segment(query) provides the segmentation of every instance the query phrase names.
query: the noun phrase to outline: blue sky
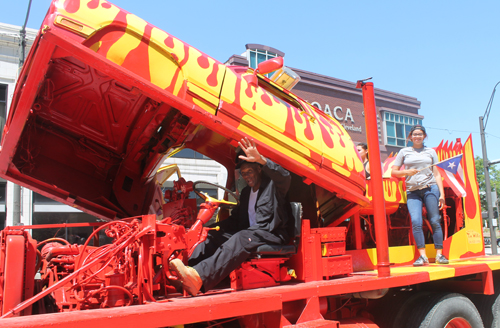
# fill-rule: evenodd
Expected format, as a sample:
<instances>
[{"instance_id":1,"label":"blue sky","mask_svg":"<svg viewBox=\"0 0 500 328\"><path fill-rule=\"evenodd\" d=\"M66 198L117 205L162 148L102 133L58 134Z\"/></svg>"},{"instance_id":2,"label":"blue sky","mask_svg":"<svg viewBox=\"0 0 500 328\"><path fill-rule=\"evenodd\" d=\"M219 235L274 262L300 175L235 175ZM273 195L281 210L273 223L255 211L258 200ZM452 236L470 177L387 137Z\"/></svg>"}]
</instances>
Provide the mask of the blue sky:
<instances>
[{"instance_id":1,"label":"blue sky","mask_svg":"<svg viewBox=\"0 0 500 328\"><path fill-rule=\"evenodd\" d=\"M226 61L231 55L243 53L246 43L261 43L284 51L286 65L350 81L373 77L374 87L418 98L421 103L420 113L428 130L427 146L436 146L442 139L453 140L460 137L464 142L471 132L476 156L482 156L479 132L479 116L483 115L495 85L500 79L500 53L498 17L500 10L500 1L327 1L218 1L114 0L113 3L161 28L222 62ZM499 94L495 97L486 129L486 140L489 160L500 159L500 85ZM29 0L3 1L0 22L17 25L23 25ZM38 29L50 4L49 0L33 0L28 27Z\"/></svg>"}]
</instances>

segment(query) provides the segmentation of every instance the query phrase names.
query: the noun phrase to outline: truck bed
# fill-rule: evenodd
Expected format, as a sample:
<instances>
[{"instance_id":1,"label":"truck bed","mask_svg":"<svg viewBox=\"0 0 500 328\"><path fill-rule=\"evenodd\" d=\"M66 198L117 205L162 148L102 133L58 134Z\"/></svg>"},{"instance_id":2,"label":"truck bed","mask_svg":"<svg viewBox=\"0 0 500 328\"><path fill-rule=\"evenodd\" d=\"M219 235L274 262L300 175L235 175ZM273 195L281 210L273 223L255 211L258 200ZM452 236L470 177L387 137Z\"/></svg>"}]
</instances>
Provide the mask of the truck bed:
<instances>
[{"instance_id":1,"label":"truck bed","mask_svg":"<svg viewBox=\"0 0 500 328\"><path fill-rule=\"evenodd\" d=\"M253 314L266 313L273 321L279 323L282 319L281 312L294 302L304 300L311 309L311 315L318 315L319 297L347 295L380 289L412 286L428 283L436 290L469 293L493 294L492 270L500 270L500 256L481 256L473 259L461 260L452 260L449 265L440 265L432 264L422 267L405 266L391 267L391 277L379 278L376 271L357 272L347 277L339 277L332 280L316 281L301 283L291 283L280 286L240 291L233 291L229 289L218 290L194 297L183 297L179 295L160 302L128 307L71 312L1 319L1 325L7 327L74 327L138 327L160 327L180 325L190 323L210 321ZM473 289L470 281L460 289L459 279L451 281L447 279L470 277L475 275L483 278L477 278ZM328 315L315 318L303 317L304 321L328 319ZM282 325L286 327L287 323L282 321Z\"/></svg>"}]
</instances>

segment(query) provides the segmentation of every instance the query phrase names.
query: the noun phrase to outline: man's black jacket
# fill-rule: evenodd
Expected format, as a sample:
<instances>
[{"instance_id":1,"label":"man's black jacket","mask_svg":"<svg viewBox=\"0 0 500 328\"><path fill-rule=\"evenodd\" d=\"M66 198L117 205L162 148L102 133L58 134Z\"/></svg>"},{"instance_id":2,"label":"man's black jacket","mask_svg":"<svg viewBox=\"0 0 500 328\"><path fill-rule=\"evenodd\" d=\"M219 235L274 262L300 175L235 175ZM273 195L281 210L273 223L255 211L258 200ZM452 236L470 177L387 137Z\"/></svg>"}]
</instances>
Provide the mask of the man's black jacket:
<instances>
[{"instance_id":1,"label":"man's black jacket","mask_svg":"<svg viewBox=\"0 0 500 328\"><path fill-rule=\"evenodd\" d=\"M240 204L232 212L229 218L220 224L221 228L226 231L234 233L245 229L254 230L260 229L268 231L281 238L284 244L289 241L289 235L287 225L290 220L290 206L286 196L290 186L291 180L291 176L289 172L277 164L268 159L266 165L262 166L262 177L255 206L256 218L257 224L250 227L249 222L248 209L250 192L251 188L247 186L242 190L240 197Z\"/></svg>"}]
</instances>

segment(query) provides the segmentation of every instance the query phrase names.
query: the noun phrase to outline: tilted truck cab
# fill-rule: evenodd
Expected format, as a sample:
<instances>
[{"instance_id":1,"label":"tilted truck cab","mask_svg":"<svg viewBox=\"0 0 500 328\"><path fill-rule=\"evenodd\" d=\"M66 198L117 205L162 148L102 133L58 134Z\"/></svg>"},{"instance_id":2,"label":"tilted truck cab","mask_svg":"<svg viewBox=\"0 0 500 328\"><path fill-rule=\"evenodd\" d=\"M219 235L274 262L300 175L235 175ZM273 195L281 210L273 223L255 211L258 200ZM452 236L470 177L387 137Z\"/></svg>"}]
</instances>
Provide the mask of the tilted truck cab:
<instances>
[{"instance_id":1,"label":"tilted truck cab","mask_svg":"<svg viewBox=\"0 0 500 328\"><path fill-rule=\"evenodd\" d=\"M445 178L446 208L442 213L445 236L444 253L451 259L451 265L414 268L410 265L416 257L403 180L389 177L393 158L384 162L382 184L385 213L381 216L374 212L374 180L365 180L364 169L351 138L340 123L263 75L282 65L279 60L261 64L257 70L223 64L169 34L106 1L54 0L21 72L2 139L0 158L0 176L51 198L91 214L105 222L88 224L96 229L84 245L73 245L61 239L35 241L28 230L42 227L7 227L1 234L0 267L1 323L10 326L87 326L105 321L111 325L167 326L233 320L246 327L315 326L348 327L402 327L410 325L404 311L416 307L422 322L431 312L419 304L456 308L444 325L436 322L436 327L486 322L499 313L489 313L487 305L496 301L500 260L497 256L485 257L478 190L471 141L441 144L436 149L441 160L463 153L462 167L467 196L456 195ZM240 138L254 138L261 153L293 173L289 199L296 205L294 239L286 250L257 254L230 275L231 281L212 292L192 298L183 296L175 288L176 278L167 267L173 257L185 260L209 230L203 226L220 208L233 205L206 196L200 209L190 195L198 184L179 178L166 196L160 189L165 173L157 174L165 159L187 147L216 161L228 170L226 193L236 190L235 159ZM378 254L388 254L387 274L380 275ZM99 245L95 237L101 230L114 240L111 244ZM364 89L363 96L374 100L366 111L375 109L374 95ZM428 235L428 254L435 253ZM375 231L384 226L385 236ZM46 314L59 311L57 318Z\"/></svg>"},{"instance_id":2,"label":"tilted truck cab","mask_svg":"<svg viewBox=\"0 0 500 328\"><path fill-rule=\"evenodd\" d=\"M13 102L13 110L5 129L6 141L2 149L12 161L2 167L0 171L14 180L25 181L45 195L81 208L107 220L155 212L148 208L159 201L154 193L154 175L166 156L180 148L188 146L228 167L232 165L235 142L242 136L250 135L261 145L266 145L265 154L274 153L278 163L292 162L305 178L321 182L326 190L343 193L350 202L366 204L361 164L348 134L336 121L269 81L252 87L245 78L253 73L242 67L227 67L172 36L109 3L93 6L67 0L50 9L36 42L37 51L31 55L20 79L25 81L23 87L17 89Z\"/></svg>"}]
</instances>

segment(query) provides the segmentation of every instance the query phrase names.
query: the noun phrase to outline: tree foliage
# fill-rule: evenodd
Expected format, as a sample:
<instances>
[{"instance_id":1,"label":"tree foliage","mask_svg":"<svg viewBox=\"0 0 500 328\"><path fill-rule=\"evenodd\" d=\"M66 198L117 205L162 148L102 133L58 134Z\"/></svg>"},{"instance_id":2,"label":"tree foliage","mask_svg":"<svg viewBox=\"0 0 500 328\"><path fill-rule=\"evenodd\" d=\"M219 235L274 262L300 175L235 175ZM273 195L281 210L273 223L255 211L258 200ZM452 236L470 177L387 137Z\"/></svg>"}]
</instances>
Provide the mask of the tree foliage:
<instances>
[{"instance_id":1,"label":"tree foliage","mask_svg":"<svg viewBox=\"0 0 500 328\"><path fill-rule=\"evenodd\" d=\"M482 211L487 211L486 192L486 188L484 170L483 159L477 156L476 155L475 161L476 171L480 194ZM496 191L498 197L500 202L500 171L494 165L489 167L489 173L490 179L491 191ZM495 207L495 204L492 205Z\"/></svg>"}]
</instances>

